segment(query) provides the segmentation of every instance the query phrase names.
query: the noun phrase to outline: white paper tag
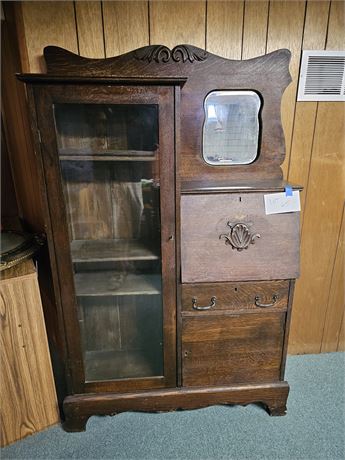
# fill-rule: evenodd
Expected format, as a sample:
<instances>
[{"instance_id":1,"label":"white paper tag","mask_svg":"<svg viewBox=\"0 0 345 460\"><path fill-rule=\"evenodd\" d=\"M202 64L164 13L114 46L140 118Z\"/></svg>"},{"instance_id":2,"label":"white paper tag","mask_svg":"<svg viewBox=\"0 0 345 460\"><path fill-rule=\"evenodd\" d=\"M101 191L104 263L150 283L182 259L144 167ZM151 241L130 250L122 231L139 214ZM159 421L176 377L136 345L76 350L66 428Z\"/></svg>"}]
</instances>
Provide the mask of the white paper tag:
<instances>
[{"instance_id":1,"label":"white paper tag","mask_svg":"<svg viewBox=\"0 0 345 460\"><path fill-rule=\"evenodd\" d=\"M284 213L300 211L300 200L299 191L292 191L292 196L287 196L285 192L268 194L264 195L265 209L266 215L281 213Z\"/></svg>"}]
</instances>

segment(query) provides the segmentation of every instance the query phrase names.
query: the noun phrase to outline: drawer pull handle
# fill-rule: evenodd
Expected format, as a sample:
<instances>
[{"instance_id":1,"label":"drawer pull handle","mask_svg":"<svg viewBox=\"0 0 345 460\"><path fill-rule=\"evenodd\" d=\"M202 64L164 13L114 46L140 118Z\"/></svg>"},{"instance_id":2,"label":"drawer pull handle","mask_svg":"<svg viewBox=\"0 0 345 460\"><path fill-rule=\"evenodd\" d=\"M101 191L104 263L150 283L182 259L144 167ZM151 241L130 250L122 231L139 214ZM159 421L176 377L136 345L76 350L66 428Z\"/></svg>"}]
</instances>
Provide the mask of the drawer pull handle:
<instances>
[{"instance_id":1,"label":"drawer pull handle","mask_svg":"<svg viewBox=\"0 0 345 460\"><path fill-rule=\"evenodd\" d=\"M197 303L197 298L193 298L192 301L192 308L196 310L208 310L216 306L216 297L213 296L212 298L211 296L210 303L211 301L210 305L204 306L198 306Z\"/></svg>"},{"instance_id":2,"label":"drawer pull handle","mask_svg":"<svg viewBox=\"0 0 345 460\"><path fill-rule=\"evenodd\" d=\"M262 308L266 308L274 306L278 299L278 295L274 294L272 297L272 302L267 304L261 303L260 301L260 297L258 296L255 297L255 305L258 307Z\"/></svg>"},{"instance_id":3,"label":"drawer pull handle","mask_svg":"<svg viewBox=\"0 0 345 460\"><path fill-rule=\"evenodd\" d=\"M237 249L237 251L241 251L248 248L250 244L255 244L255 239L261 237L261 235L257 233L251 233L247 224L240 222L234 224L228 221L227 225L231 231L227 234L223 234L219 235L219 239L225 238L225 245L231 245L232 249Z\"/></svg>"}]
</instances>

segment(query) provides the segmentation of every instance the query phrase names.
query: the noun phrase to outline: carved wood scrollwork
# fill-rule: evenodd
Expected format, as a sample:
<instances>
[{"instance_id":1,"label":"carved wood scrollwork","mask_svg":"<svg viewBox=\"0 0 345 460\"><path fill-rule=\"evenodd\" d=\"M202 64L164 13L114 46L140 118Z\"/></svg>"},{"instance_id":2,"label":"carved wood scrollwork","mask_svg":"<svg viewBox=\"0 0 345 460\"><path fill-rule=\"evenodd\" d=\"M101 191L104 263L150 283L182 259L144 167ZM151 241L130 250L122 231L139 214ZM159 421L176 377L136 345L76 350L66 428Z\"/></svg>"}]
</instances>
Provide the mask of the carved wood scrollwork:
<instances>
[{"instance_id":1,"label":"carved wood scrollwork","mask_svg":"<svg viewBox=\"0 0 345 460\"><path fill-rule=\"evenodd\" d=\"M167 46L161 45L153 45L141 50L137 50L135 54L136 59L150 62L154 61L158 63L168 63L169 61L180 62L182 61L184 64L187 60L192 63L195 61L204 61L207 57L207 52L203 50L186 45L179 45L175 46L171 51Z\"/></svg>"},{"instance_id":2,"label":"carved wood scrollwork","mask_svg":"<svg viewBox=\"0 0 345 460\"><path fill-rule=\"evenodd\" d=\"M251 233L247 225L241 222L233 224L229 222L227 224L230 228L230 232L227 234L223 234L219 235L219 239L225 238L225 245L231 245L232 249L236 249L237 251L241 251L245 249L248 249L249 245L255 243L255 238L259 238L262 236L257 233Z\"/></svg>"}]
</instances>

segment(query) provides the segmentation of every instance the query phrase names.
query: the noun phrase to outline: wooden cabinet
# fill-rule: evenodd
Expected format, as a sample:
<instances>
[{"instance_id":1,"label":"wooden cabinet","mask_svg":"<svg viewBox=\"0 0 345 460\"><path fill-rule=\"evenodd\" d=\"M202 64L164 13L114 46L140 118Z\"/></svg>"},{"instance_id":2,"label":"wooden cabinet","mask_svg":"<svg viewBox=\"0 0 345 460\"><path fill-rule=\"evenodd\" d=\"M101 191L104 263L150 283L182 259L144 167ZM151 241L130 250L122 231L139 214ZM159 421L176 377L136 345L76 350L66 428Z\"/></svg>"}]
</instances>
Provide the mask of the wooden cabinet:
<instances>
[{"instance_id":1,"label":"wooden cabinet","mask_svg":"<svg viewBox=\"0 0 345 460\"><path fill-rule=\"evenodd\" d=\"M2 447L24 438L29 435L42 431L59 422L59 414L46 332L36 270L32 260L23 260L22 262L1 272L0 287L0 300L1 322L0 340L1 346L1 414L0 443Z\"/></svg>"},{"instance_id":2,"label":"wooden cabinet","mask_svg":"<svg viewBox=\"0 0 345 460\"><path fill-rule=\"evenodd\" d=\"M43 196L46 207L46 222L62 345L59 353L63 356L68 393L64 401L65 429L73 431L84 429L87 419L94 414L112 414L128 410L156 411L203 407L210 404L263 403L272 415L284 414L289 385L283 380L294 280L299 274L299 212L266 215L263 195L286 190L279 164L284 160L284 141L280 121L280 98L290 79L288 69L289 51L282 50L248 61L229 61L191 46L181 45L172 49L154 45L106 60L86 59L56 47L45 48L47 74L18 76L27 83Z\"/></svg>"}]
</instances>

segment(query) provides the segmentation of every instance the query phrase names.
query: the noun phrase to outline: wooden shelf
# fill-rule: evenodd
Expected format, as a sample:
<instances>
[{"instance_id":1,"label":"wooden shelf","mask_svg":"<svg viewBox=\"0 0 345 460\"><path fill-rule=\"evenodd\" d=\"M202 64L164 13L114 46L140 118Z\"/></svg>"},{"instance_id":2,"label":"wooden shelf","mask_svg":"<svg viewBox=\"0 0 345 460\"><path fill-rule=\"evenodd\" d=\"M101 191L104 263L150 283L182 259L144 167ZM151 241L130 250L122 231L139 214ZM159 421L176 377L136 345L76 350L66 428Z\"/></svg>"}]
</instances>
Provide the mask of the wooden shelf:
<instances>
[{"instance_id":1,"label":"wooden shelf","mask_svg":"<svg viewBox=\"0 0 345 460\"><path fill-rule=\"evenodd\" d=\"M71 243L72 261L76 263L97 262L135 261L158 260L159 256L150 249L148 244L137 240L111 239L103 239L101 240L75 240Z\"/></svg>"},{"instance_id":2,"label":"wooden shelf","mask_svg":"<svg viewBox=\"0 0 345 460\"><path fill-rule=\"evenodd\" d=\"M100 351L87 351L85 354L85 373L87 381L93 381L108 380L130 378L136 378L151 377L161 375L162 371L157 364L157 357L159 364L159 353L156 353L158 356L149 355L141 350L126 350L122 351L110 350L102 350Z\"/></svg>"},{"instance_id":3,"label":"wooden shelf","mask_svg":"<svg viewBox=\"0 0 345 460\"><path fill-rule=\"evenodd\" d=\"M150 151L128 150L110 150L66 149L59 149L59 154L60 160L67 161L153 161L157 158L156 153L158 151Z\"/></svg>"},{"instance_id":4,"label":"wooden shelf","mask_svg":"<svg viewBox=\"0 0 345 460\"><path fill-rule=\"evenodd\" d=\"M157 295L161 294L161 276L158 274L126 274L117 271L104 270L100 271L94 271L78 273L75 276L75 284L77 297L108 296L120 296Z\"/></svg>"}]
</instances>

